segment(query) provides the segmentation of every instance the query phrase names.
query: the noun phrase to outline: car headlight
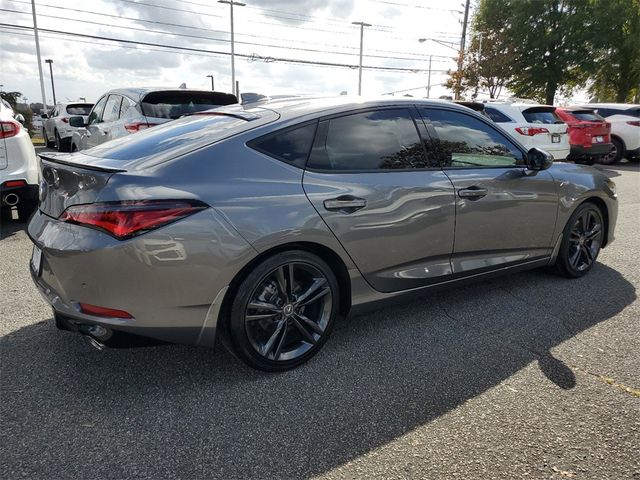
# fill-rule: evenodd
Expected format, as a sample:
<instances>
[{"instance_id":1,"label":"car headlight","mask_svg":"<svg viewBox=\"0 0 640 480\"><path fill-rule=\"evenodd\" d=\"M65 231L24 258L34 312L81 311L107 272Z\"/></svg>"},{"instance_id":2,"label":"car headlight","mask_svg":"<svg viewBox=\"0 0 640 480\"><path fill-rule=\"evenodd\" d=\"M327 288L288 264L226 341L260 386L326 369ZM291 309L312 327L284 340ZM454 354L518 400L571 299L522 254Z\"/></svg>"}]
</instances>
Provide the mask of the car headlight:
<instances>
[{"instance_id":1,"label":"car headlight","mask_svg":"<svg viewBox=\"0 0 640 480\"><path fill-rule=\"evenodd\" d=\"M604 183L605 183L605 185L611 194L615 197L616 195L616 186L615 182L610 179L607 179Z\"/></svg>"}]
</instances>

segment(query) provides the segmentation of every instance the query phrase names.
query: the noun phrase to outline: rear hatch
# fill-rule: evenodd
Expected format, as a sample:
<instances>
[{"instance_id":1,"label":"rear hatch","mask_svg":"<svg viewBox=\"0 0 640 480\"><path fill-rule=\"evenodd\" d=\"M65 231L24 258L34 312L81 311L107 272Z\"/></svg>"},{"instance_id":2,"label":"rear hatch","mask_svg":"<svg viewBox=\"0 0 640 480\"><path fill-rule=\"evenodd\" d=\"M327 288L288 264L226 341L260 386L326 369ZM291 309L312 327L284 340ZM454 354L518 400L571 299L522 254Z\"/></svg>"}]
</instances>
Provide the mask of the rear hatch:
<instances>
[{"instance_id":1,"label":"rear hatch","mask_svg":"<svg viewBox=\"0 0 640 480\"><path fill-rule=\"evenodd\" d=\"M74 103L72 104L68 104L66 108L66 117L77 116L82 116L84 120L85 124L87 123L89 114L94 104L88 103Z\"/></svg>"},{"instance_id":2,"label":"rear hatch","mask_svg":"<svg viewBox=\"0 0 640 480\"><path fill-rule=\"evenodd\" d=\"M275 121L280 116L271 110L254 108L248 111L238 107L227 107L226 112L218 111L209 113L203 112L165 124L156 128L145 130L139 133L110 141L88 150L71 154L41 154L41 172L40 211L52 217L58 218L65 209L72 205L94 203L112 176L143 172L159 164L256 127Z\"/></svg>"},{"instance_id":3,"label":"rear hatch","mask_svg":"<svg viewBox=\"0 0 640 480\"><path fill-rule=\"evenodd\" d=\"M154 91L146 94L141 98L140 107L141 112L146 118L149 126L164 123L170 120L177 119L183 116L219 107L238 103L236 95L212 91L170 90L163 91Z\"/></svg>"},{"instance_id":4,"label":"rear hatch","mask_svg":"<svg viewBox=\"0 0 640 480\"><path fill-rule=\"evenodd\" d=\"M611 126L603 117L597 114L594 110L587 109L575 110L570 112L572 116L578 120L577 122L569 122L570 129L575 130L575 136L572 131L571 140L571 144L580 144L585 146L589 146L593 144L604 143L610 143L610 132Z\"/></svg>"},{"instance_id":5,"label":"rear hatch","mask_svg":"<svg viewBox=\"0 0 640 480\"><path fill-rule=\"evenodd\" d=\"M518 128L529 133L534 139L537 146L550 148L557 148L563 145L568 145L568 129L566 124L555 112L555 107L551 106L534 106L523 109L522 113L527 123L515 129L521 133Z\"/></svg>"}]
</instances>

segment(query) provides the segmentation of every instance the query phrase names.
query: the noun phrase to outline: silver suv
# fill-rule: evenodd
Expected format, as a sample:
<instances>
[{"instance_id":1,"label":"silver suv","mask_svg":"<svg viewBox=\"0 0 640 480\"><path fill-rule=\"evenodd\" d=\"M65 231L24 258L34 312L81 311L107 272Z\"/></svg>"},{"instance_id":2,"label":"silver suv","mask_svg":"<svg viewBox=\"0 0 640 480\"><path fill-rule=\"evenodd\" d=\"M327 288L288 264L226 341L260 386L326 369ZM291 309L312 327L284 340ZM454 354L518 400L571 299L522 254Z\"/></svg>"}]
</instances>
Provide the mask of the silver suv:
<instances>
[{"instance_id":1,"label":"silver suv","mask_svg":"<svg viewBox=\"0 0 640 480\"><path fill-rule=\"evenodd\" d=\"M112 139L119 138L182 116L226 105L238 103L236 96L230 94L204 90L172 89L128 88L111 90L100 97L90 112L87 120L80 116L70 117L69 124L73 127L81 127L74 132L71 141L71 151L80 151L96 146Z\"/></svg>"},{"instance_id":2,"label":"silver suv","mask_svg":"<svg viewBox=\"0 0 640 480\"><path fill-rule=\"evenodd\" d=\"M71 116L81 116L86 123L89 114L93 105L92 103L69 103L67 104L57 104L43 122L42 132L45 143L47 147L51 147L55 146L58 151L68 151L75 128L68 123Z\"/></svg>"}]
</instances>

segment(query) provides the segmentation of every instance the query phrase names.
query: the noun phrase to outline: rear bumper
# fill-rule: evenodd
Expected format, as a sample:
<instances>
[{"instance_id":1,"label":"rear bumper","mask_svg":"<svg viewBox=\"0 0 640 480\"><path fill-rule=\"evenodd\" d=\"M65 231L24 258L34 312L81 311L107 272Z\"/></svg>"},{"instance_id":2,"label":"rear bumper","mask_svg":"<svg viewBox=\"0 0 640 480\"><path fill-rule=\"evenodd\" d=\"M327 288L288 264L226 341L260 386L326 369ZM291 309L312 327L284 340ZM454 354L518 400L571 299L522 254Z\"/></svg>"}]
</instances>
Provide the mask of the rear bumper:
<instances>
[{"instance_id":1,"label":"rear bumper","mask_svg":"<svg viewBox=\"0 0 640 480\"><path fill-rule=\"evenodd\" d=\"M596 144L592 144L589 148L582 145L571 145L571 149L570 154L568 158L574 159L575 158L588 158L601 157L606 155L610 153L613 147L613 143L600 143Z\"/></svg>"},{"instance_id":2,"label":"rear bumper","mask_svg":"<svg viewBox=\"0 0 640 480\"><path fill-rule=\"evenodd\" d=\"M47 302L52 306L56 315L70 320L76 328L65 328L92 336L101 343L105 343L101 335L88 333L91 326L100 326L110 334L117 332L142 336L166 342L214 347L220 309L228 284L239 269L238 264L247 262L256 252L239 237L235 236L211 208L178 222L129 240L119 241L106 234L86 227L60 222L38 211L32 216L28 229L29 236L42 253L38 272L29 266L34 283ZM128 312L132 318L116 318L97 316L80 311L80 302Z\"/></svg>"},{"instance_id":3,"label":"rear bumper","mask_svg":"<svg viewBox=\"0 0 640 480\"><path fill-rule=\"evenodd\" d=\"M38 198L38 185L31 185L27 184L27 185L16 187L4 187L0 186L0 205L5 206L4 198L6 194L13 193L19 197L19 202L36 202Z\"/></svg>"},{"instance_id":4,"label":"rear bumper","mask_svg":"<svg viewBox=\"0 0 640 480\"><path fill-rule=\"evenodd\" d=\"M570 149L568 145L564 146L545 145L547 146L540 147L549 153L553 156L555 160L565 160L570 153Z\"/></svg>"}]
</instances>

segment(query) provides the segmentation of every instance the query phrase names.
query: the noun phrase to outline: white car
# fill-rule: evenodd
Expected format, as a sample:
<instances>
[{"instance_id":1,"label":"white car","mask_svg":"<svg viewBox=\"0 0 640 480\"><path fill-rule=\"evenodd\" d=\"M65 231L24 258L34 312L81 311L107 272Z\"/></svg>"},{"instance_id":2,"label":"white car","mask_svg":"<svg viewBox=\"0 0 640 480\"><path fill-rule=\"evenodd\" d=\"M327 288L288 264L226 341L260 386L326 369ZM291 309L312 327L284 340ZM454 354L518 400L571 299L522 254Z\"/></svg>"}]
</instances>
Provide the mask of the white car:
<instances>
[{"instance_id":1,"label":"white car","mask_svg":"<svg viewBox=\"0 0 640 480\"><path fill-rule=\"evenodd\" d=\"M20 123L21 115L16 115L9 104L0 99L0 210L3 223L11 218L11 209L16 206L20 220L26 221L37 204L39 180L38 168L35 149L26 128Z\"/></svg>"},{"instance_id":2,"label":"white car","mask_svg":"<svg viewBox=\"0 0 640 480\"><path fill-rule=\"evenodd\" d=\"M589 108L595 109L596 113L605 118L611 125L611 137L614 148L609 156L610 162L606 163L615 163L624 157L631 161L636 162L640 161L640 104L591 103L586 106Z\"/></svg>"},{"instance_id":3,"label":"white car","mask_svg":"<svg viewBox=\"0 0 640 480\"><path fill-rule=\"evenodd\" d=\"M570 154L570 147L568 131L568 127L555 112L555 107L551 106L528 103L488 102L484 104L484 113L506 131L517 138L523 145L529 149L534 147L542 149L552 154L555 160L564 160Z\"/></svg>"},{"instance_id":4,"label":"white car","mask_svg":"<svg viewBox=\"0 0 640 480\"><path fill-rule=\"evenodd\" d=\"M55 145L58 151L69 151L71 144L71 139L76 127L72 127L69 123L70 116L81 116L86 123L93 104L91 103L69 103L67 104L59 104L55 106L44 123L43 130L43 138L47 147L51 147Z\"/></svg>"}]
</instances>

